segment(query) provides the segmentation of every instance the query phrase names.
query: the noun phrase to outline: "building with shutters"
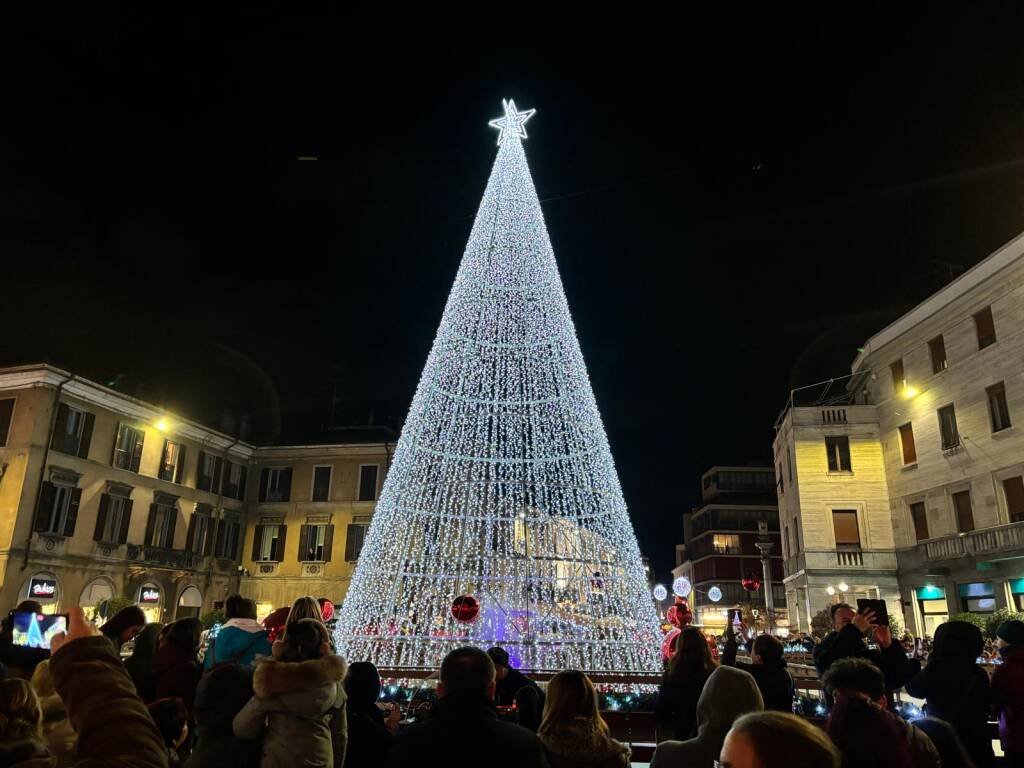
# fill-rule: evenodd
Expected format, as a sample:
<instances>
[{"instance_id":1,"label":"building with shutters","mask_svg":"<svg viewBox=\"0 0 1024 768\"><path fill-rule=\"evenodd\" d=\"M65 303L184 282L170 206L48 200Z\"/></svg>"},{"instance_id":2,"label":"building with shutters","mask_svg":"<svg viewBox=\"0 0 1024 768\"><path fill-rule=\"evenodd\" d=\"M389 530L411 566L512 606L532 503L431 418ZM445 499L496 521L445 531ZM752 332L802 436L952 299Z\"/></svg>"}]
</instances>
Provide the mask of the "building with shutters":
<instances>
[{"instance_id":1,"label":"building with shutters","mask_svg":"<svg viewBox=\"0 0 1024 768\"><path fill-rule=\"evenodd\" d=\"M799 608L799 626L806 629L812 614L836 600L880 596L915 634L929 634L949 616L964 611L985 615L1005 606L1024 611L1024 391L1024 238L1022 234L871 338L855 358L849 377L794 391L776 426L774 453L782 481L778 493L786 568L786 589L792 614Z\"/></svg>"},{"instance_id":2,"label":"building with shutters","mask_svg":"<svg viewBox=\"0 0 1024 768\"><path fill-rule=\"evenodd\" d=\"M308 593L341 601L393 447L387 440L363 445L357 441L380 437L366 432L338 432L340 445L259 447L60 369L42 364L0 369L0 611L30 597L41 601L47 611L64 611L73 606L95 607L110 597L126 597L138 603L154 622L204 614L237 590L260 601L265 613ZM336 546L334 530L343 537Z\"/></svg>"}]
</instances>

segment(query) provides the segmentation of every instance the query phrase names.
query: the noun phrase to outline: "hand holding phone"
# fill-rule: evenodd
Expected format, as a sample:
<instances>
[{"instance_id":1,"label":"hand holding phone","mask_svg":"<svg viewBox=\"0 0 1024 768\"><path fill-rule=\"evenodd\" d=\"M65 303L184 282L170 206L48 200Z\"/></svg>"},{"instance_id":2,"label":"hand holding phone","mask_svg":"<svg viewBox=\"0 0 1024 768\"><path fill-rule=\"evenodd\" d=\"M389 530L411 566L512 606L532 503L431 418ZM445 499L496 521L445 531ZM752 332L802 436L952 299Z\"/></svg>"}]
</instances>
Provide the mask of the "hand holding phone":
<instances>
[{"instance_id":1,"label":"hand holding phone","mask_svg":"<svg viewBox=\"0 0 1024 768\"><path fill-rule=\"evenodd\" d=\"M13 645L21 647L50 650L52 638L59 633L63 634L67 628L67 615L61 614L48 614L31 612L15 611L11 613Z\"/></svg>"}]
</instances>

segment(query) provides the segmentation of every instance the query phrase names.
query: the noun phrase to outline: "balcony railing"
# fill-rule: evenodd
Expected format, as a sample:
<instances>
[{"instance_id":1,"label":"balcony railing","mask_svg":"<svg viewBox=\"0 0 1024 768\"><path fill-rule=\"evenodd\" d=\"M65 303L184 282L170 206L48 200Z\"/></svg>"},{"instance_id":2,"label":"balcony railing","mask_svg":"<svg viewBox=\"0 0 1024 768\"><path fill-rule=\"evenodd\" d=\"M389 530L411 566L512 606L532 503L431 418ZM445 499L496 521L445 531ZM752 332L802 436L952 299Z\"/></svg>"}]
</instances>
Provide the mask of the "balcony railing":
<instances>
[{"instance_id":1,"label":"balcony railing","mask_svg":"<svg viewBox=\"0 0 1024 768\"><path fill-rule=\"evenodd\" d=\"M901 567L916 567L929 562L1004 554L1024 550L1024 521L928 540L910 548L900 550L899 555Z\"/></svg>"},{"instance_id":2,"label":"balcony railing","mask_svg":"<svg viewBox=\"0 0 1024 768\"><path fill-rule=\"evenodd\" d=\"M126 552L127 560L139 561L145 564L186 570L195 570L203 556L192 552L132 544L128 544Z\"/></svg>"},{"instance_id":3,"label":"balcony railing","mask_svg":"<svg viewBox=\"0 0 1024 768\"><path fill-rule=\"evenodd\" d=\"M806 550L786 560L787 576L802 570L840 570L844 571L871 570L895 570L897 562L895 550L822 550Z\"/></svg>"}]
</instances>

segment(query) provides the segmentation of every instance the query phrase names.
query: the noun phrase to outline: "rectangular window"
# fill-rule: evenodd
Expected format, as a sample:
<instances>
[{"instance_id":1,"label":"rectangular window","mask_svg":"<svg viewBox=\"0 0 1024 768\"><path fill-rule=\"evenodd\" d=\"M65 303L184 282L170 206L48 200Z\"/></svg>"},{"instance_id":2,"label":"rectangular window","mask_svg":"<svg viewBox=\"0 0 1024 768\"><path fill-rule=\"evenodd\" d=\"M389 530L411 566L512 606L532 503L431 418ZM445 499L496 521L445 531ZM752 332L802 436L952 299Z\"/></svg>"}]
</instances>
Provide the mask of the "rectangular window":
<instances>
[{"instance_id":1,"label":"rectangular window","mask_svg":"<svg viewBox=\"0 0 1024 768\"><path fill-rule=\"evenodd\" d=\"M315 466L314 471L312 493L312 501L317 502L328 502L331 483L332 470L332 466Z\"/></svg>"},{"instance_id":2,"label":"rectangular window","mask_svg":"<svg viewBox=\"0 0 1024 768\"><path fill-rule=\"evenodd\" d=\"M741 554L741 547L740 536L737 534L713 534L712 545L714 552L718 554Z\"/></svg>"},{"instance_id":3,"label":"rectangular window","mask_svg":"<svg viewBox=\"0 0 1024 768\"><path fill-rule=\"evenodd\" d=\"M238 544L240 531L240 524L238 520L227 517L220 521L217 527L215 547L215 556L219 558L233 560L237 559Z\"/></svg>"},{"instance_id":4,"label":"rectangular window","mask_svg":"<svg viewBox=\"0 0 1024 768\"><path fill-rule=\"evenodd\" d=\"M926 512L926 508L924 502L917 502L910 505L910 510L915 532L915 537L918 542L926 540L929 538L928 524Z\"/></svg>"},{"instance_id":5,"label":"rectangular window","mask_svg":"<svg viewBox=\"0 0 1024 768\"><path fill-rule=\"evenodd\" d=\"M979 351L996 342L996 334L991 307L987 307L973 315L976 327L977 339Z\"/></svg>"},{"instance_id":6,"label":"rectangular window","mask_svg":"<svg viewBox=\"0 0 1024 768\"><path fill-rule=\"evenodd\" d=\"M258 526L256 531L257 535L253 560L258 561L281 561L285 527L279 524L268 524Z\"/></svg>"},{"instance_id":7,"label":"rectangular window","mask_svg":"<svg viewBox=\"0 0 1024 768\"><path fill-rule=\"evenodd\" d=\"M197 479L196 486L198 490L214 493L220 493L221 474L223 461L221 457L210 454L200 451L197 466Z\"/></svg>"},{"instance_id":8,"label":"rectangular window","mask_svg":"<svg viewBox=\"0 0 1024 768\"><path fill-rule=\"evenodd\" d=\"M958 531L961 533L967 533L975 529L971 499L969 490L966 490L952 494L952 499L956 516Z\"/></svg>"},{"instance_id":9,"label":"rectangular window","mask_svg":"<svg viewBox=\"0 0 1024 768\"><path fill-rule=\"evenodd\" d=\"M1024 479L1020 476L1008 478L1003 480L1003 485L1006 502L1007 510L1010 521L1015 523L1024 521Z\"/></svg>"},{"instance_id":10,"label":"rectangular window","mask_svg":"<svg viewBox=\"0 0 1024 768\"><path fill-rule=\"evenodd\" d=\"M138 473L140 464L145 434L143 430L121 423L118 428L114 447L113 466Z\"/></svg>"},{"instance_id":11,"label":"rectangular window","mask_svg":"<svg viewBox=\"0 0 1024 768\"><path fill-rule=\"evenodd\" d=\"M302 526L300 533L300 543L299 560L305 562L327 562L331 560L331 554L334 526L326 524L310 524Z\"/></svg>"},{"instance_id":12,"label":"rectangular window","mask_svg":"<svg viewBox=\"0 0 1024 768\"><path fill-rule=\"evenodd\" d=\"M849 440L847 436L838 436L836 437L826 437L825 442L828 458L828 466L830 472L851 472L851 466Z\"/></svg>"},{"instance_id":13,"label":"rectangular window","mask_svg":"<svg viewBox=\"0 0 1024 768\"><path fill-rule=\"evenodd\" d=\"M87 459L94 421L94 415L60 402L51 443L51 449L69 455Z\"/></svg>"},{"instance_id":14,"label":"rectangular window","mask_svg":"<svg viewBox=\"0 0 1024 768\"><path fill-rule=\"evenodd\" d=\"M792 462L791 448L787 445L786 452L786 457L787 473L789 482L792 486L793 481Z\"/></svg>"},{"instance_id":15,"label":"rectangular window","mask_svg":"<svg viewBox=\"0 0 1024 768\"><path fill-rule=\"evenodd\" d=\"M367 526L360 524L348 524L346 531L346 544L345 559L348 563L357 561L363 545Z\"/></svg>"},{"instance_id":16,"label":"rectangular window","mask_svg":"<svg viewBox=\"0 0 1024 768\"><path fill-rule=\"evenodd\" d=\"M6 447L13 414L13 410L15 401L13 397L12 398L0 399L0 447Z\"/></svg>"},{"instance_id":17,"label":"rectangular window","mask_svg":"<svg viewBox=\"0 0 1024 768\"><path fill-rule=\"evenodd\" d=\"M359 501L374 501L377 497L377 493L378 465L362 465L360 468L358 498Z\"/></svg>"},{"instance_id":18,"label":"rectangular window","mask_svg":"<svg viewBox=\"0 0 1024 768\"><path fill-rule=\"evenodd\" d=\"M943 335L939 335L928 342L932 365L933 373L936 374L946 369L948 365Z\"/></svg>"},{"instance_id":19,"label":"rectangular window","mask_svg":"<svg viewBox=\"0 0 1024 768\"><path fill-rule=\"evenodd\" d=\"M950 404L938 410L938 414L941 437L941 445L943 450L950 450L960 446L960 439L957 424L954 405Z\"/></svg>"},{"instance_id":20,"label":"rectangular window","mask_svg":"<svg viewBox=\"0 0 1024 768\"><path fill-rule=\"evenodd\" d=\"M986 393L990 415L990 419L993 433L1009 428L1011 424L1006 397L1004 381L986 388Z\"/></svg>"},{"instance_id":21,"label":"rectangular window","mask_svg":"<svg viewBox=\"0 0 1024 768\"><path fill-rule=\"evenodd\" d=\"M100 503L96 526L94 533L94 540L106 543L117 544L122 544L126 542L132 507L132 502L130 498L120 493L109 492L100 496Z\"/></svg>"},{"instance_id":22,"label":"rectangular window","mask_svg":"<svg viewBox=\"0 0 1024 768\"><path fill-rule=\"evenodd\" d=\"M158 502L151 505L150 510L150 515L147 525L146 544L152 547L166 549L171 549L173 545L177 513L177 506L168 503Z\"/></svg>"},{"instance_id":23,"label":"rectangular window","mask_svg":"<svg viewBox=\"0 0 1024 768\"><path fill-rule=\"evenodd\" d=\"M843 548L860 547L861 544L856 510L833 510L833 523L837 548Z\"/></svg>"},{"instance_id":24,"label":"rectangular window","mask_svg":"<svg viewBox=\"0 0 1024 768\"><path fill-rule=\"evenodd\" d=\"M213 524L212 513L212 508L206 505L198 504L190 518L186 544L186 550L199 555L206 555L210 553L212 546L212 528Z\"/></svg>"},{"instance_id":25,"label":"rectangular window","mask_svg":"<svg viewBox=\"0 0 1024 768\"><path fill-rule=\"evenodd\" d=\"M893 389L896 394L902 394L906 388L906 381L903 361L902 358L890 364L891 375L892 373Z\"/></svg>"},{"instance_id":26,"label":"rectangular window","mask_svg":"<svg viewBox=\"0 0 1024 768\"><path fill-rule=\"evenodd\" d=\"M247 478L247 468L243 465L227 461L224 475L223 494L228 497L242 501L244 501L246 480Z\"/></svg>"},{"instance_id":27,"label":"rectangular window","mask_svg":"<svg viewBox=\"0 0 1024 768\"><path fill-rule=\"evenodd\" d=\"M185 446L180 443L170 441L165 439L159 474L159 479L181 484L184 467Z\"/></svg>"},{"instance_id":28,"label":"rectangular window","mask_svg":"<svg viewBox=\"0 0 1024 768\"><path fill-rule=\"evenodd\" d=\"M916 463L917 459L912 423L906 423L898 427L902 451L903 464L908 465Z\"/></svg>"},{"instance_id":29,"label":"rectangular window","mask_svg":"<svg viewBox=\"0 0 1024 768\"><path fill-rule=\"evenodd\" d=\"M62 483L44 482L40 495L35 526L36 532L52 535L70 537L74 534L82 489Z\"/></svg>"},{"instance_id":30,"label":"rectangular window","mask_svg":"<svg viewBox=\"0 0 1024 768\"><path fill-rule=\"evenodd\" d=\"M265 503L286 502L290 500L290 493L292 474L292 468L268 468L263 469L261 475L259 501Z\"/></svg>"},{"instance_id":31,"label":"rectangular window","mask_svg":"<svg viewBox=\"0 0 1024 768\"><path fill-rule=\"evenodd\" d=\"M777 469L777 487L780 494L784 494L784 483L782 471L782 466L780 462Z\"/></svg>"}]
</instances>

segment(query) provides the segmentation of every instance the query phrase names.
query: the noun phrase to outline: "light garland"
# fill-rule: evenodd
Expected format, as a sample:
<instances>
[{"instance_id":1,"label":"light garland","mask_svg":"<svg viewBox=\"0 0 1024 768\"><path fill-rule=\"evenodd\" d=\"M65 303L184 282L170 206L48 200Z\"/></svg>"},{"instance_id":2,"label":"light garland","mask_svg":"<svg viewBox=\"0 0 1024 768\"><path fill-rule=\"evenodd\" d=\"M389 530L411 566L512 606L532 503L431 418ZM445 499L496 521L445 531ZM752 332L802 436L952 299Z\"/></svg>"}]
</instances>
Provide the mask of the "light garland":
<instances>
[{"instance_id":1,"label":"light garland","mask_svg":"<svg viewBox=\"0 0 1024 768\"><path fill-rule=\"evenodd\" d=\"M660 673L658 620L599 412L595 401L521 141L532 110L521 112L508 100L504 117L490 123L500 131L498 152L466 249L399 441L336 628L337 647L350 661L369 660L388 669L436 669L447 651L464 644L505 647L515 665L529 670ZM460 623L451 615L454 600L474 596L481 607L470 623Z\"/></svg>"}]
</instances>

